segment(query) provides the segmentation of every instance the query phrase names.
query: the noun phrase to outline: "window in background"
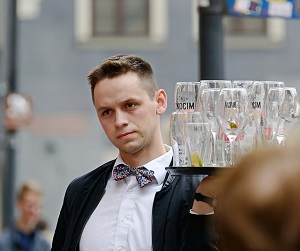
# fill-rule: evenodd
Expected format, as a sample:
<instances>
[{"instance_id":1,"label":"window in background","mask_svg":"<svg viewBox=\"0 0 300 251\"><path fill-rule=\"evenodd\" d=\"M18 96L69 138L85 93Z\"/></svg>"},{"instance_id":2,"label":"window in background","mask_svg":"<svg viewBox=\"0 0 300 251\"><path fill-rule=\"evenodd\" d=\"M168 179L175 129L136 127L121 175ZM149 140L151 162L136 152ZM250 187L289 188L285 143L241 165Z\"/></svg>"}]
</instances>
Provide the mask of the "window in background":
<instances>
[{"instance_id":1,"label":"window in background","mask_svg":"<svg viewBox=\"0 0 300 251\"><path fill-rule=\"evenodd\" d=\"M93 6L93 36L148 36L149 32L149 0L138 0L140 1L132 0L92 0Z\"/></svg>"},{"instance_id":2,"label":"window in background","mask_svg":"<svg viewBox=\"0 0 300 251\"><path fill-rule=\"evenodd\" d=\"M91 47L116 48L123 48L127 49L132 48L146 48L158 46L165 41L167 30L167 0L75 0L75 36L77 41L83 46Z\"/></svg>"},{"instance_id":3,"label":"window in background","mask_svg":"<svg viewBox=\"0 0 300 251\"><path fill-rule=\"evenodd\" d=\"M284 43L285 39L285 20L277 18L253 18L241 17L225 16L224 21L225 47L231 49L272 49L280 47Z\"/></svg>"},{"instance_id":4,"label":"window in background","mask_svg":"<svg viewBox=\"0 0 300 251\"><path fill-rule=\"evenodd\" d=\"M254 36L263 36L266 34L267 30L267 24L266 19L254 18L245 18L231 17L227 16L225 19L225 34L228 36L245 36L249 35Z\"/></svg>"},{"instance_id":5,"label":"window in background","mask_svg":"<svg viewBox=\"0 0 300 251\"><path fill-rule=\"evenodd\" d=\"M224 34L224 41L226 49L272 49L277 48L281 46L285 40L285 20L277 18L260 18L242 17L238 17L225 15L223 16ZM197 8L197 0L192 0L192 12L193 36L196 41L198 41L199 28L199 16Z\"/></svg>"}]
</instances>

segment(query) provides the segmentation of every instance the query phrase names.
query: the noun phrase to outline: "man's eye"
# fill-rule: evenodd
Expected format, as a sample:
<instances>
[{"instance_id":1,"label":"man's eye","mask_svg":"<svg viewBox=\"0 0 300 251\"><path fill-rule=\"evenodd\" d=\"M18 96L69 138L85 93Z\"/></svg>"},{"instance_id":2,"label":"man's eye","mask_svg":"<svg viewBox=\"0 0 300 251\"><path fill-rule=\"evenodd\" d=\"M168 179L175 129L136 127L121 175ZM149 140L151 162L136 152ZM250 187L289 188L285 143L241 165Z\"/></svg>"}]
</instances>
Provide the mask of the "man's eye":
<instances>
[{"instance_id":1,"label":"man's eye","mask_svg":"<svg viewBox=\"0 0 300 251\"><path fill-rule=\"evenodd\" d=\"M126 104L127 109L128 108L132 108L135 107L135 104L131 103L130 103Z\"/></svg>"},{"instance_id":2,"label":"man's eye","mask_svg":"<svg viewBox=\"0 0 300 251\"><path fill-rule=\"evenodd\" d=\"M103 116L106 116L110 114L112 112L109 110L104 110L102 113Z\"/></svg>"}]
</instances>

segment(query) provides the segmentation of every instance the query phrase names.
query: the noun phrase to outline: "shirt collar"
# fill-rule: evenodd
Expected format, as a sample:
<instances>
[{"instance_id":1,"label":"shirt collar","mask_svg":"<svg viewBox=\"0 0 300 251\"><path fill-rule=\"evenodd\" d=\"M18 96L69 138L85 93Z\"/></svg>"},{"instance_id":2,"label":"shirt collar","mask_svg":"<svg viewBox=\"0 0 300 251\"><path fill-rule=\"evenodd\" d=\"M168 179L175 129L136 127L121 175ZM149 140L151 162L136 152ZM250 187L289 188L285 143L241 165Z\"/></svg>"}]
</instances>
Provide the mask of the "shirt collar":
<instances>
[{"instance_id":1,"label":"shirt collar","mask_svg":"<svg viewBox=\"0 0 300 251\"><path fill-rule=\"evenodd\" d=\"M143 165L145 167L150 170L153 170L154 172L154 176L157 181L158 185L162 184L165 178L166 172L168 172L164 169L169 166L172 159L173 153L171 146L165 145L167 152L164 154ZM115 166L119 164L125 164L120 155L119 154L116 160L115 165Z\"/></svg>"}]
</instances>

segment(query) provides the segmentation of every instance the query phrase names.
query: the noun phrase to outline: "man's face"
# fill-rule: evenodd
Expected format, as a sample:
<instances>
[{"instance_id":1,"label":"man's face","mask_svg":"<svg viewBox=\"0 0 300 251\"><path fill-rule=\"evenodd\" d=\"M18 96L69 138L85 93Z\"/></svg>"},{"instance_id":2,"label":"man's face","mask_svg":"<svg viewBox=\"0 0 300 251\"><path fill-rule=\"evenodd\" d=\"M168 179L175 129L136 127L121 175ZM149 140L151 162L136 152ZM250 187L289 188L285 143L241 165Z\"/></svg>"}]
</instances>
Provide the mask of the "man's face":
<instances>
[{"instance_id":1,"label":"man's face","mask_svg":"<svg viewBox=\"0 0 300 251\"><path fill-rule=\"evenodd\" d=\"M40 218L42 206L42 196L29 191L24 193L23 197L17 201L17 205L19 212L21 218L23 222L30 226L34 229L36 226Z\"/></svg>"},{"instance_id":2,"label":"man's face","mask_svg":"<svg viewBox=\"0 0 300 251\"><path fill-rule=\"evenodd\" d=\"M141 87L140 82L141 81L135 73L130 72L123 75L110 79L105 79L98 82L94 91L94 101L99 120L107 136L114 146L115 146L120 150L120 154L134 154L147 149L151 149L160 135L159 118L157 111L158 104L157 93L152 101L146 91L146 90Z\"/></svg>"}]
</instances>

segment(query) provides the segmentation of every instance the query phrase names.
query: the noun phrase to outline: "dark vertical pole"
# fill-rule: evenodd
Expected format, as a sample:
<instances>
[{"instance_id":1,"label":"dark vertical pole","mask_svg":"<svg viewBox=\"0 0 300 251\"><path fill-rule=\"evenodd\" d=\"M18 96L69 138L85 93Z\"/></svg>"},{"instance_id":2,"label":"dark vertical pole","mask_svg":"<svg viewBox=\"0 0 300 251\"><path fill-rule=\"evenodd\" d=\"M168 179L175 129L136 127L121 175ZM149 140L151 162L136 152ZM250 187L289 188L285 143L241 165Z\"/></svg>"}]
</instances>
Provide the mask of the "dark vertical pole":
<instances>
[{"instance_id":1,"label":"dark vertical pole","mask_svg":"<svg viewBox=\"0 0 300 251\"><path fill-rule=\"evenodd\" d=\"M16 10L17 0L6 0L5 3L5 30L5 35L3 61L4 75L5 81L7 84L7 89L8 93L17 91L16 76L16 34L17 25ZM14 147L15 131L6 131L6 149L5 164L3 167L3 174L2 178L3 194L2 198L3 200L3 227L8 226L12 222L14 214L14 205L15 183L15 151Z\"/></svg>"},{"instance_id":2,"label":"dark vertical pole","mask_svg":"<svg viewBox=\"0 0 300 251\"><path fill-rule=\"evenodd\" d=\"M205 79L210 80L224 79L223 54L224 47L223 42L223 25L222 20L224 8L224 0L209 0L210 4L206 8L200 5L198 6L199 20L199 41L200 75L200 79L205 80Z\"/></svg>"}]
</instances>

